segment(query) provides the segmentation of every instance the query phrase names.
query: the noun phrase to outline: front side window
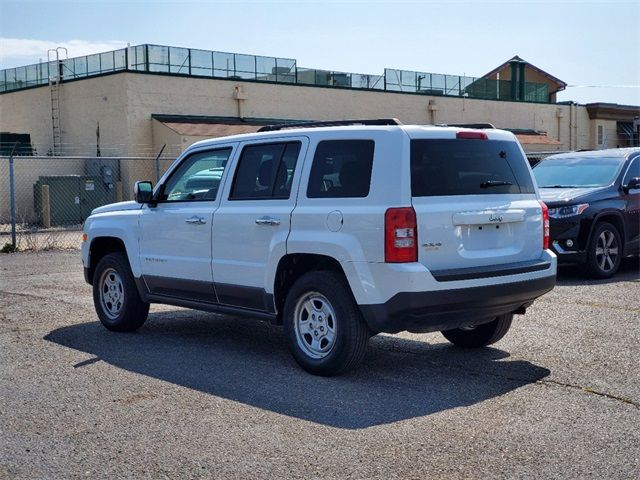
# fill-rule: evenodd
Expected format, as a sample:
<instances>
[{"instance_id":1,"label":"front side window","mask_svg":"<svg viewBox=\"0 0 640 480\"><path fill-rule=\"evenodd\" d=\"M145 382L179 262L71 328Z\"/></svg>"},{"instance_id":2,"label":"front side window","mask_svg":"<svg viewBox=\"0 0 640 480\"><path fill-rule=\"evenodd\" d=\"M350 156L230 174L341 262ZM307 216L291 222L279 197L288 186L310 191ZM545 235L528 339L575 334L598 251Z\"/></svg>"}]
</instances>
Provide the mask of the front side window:
<instances>
[{"instance_id":1,"label":"front side window","mask_svg":"<svg viewBox=\"0 0 640 480\"><path fill-rule=\"evenodd\" d=\"M231 148L221 149L194 153L184 160L179 167L175 170L166 183L161 201L165 202L186 201L210 201L215 200L226 165L232 150Z\"/></svg>"},{"instance_id":2,"label":"front side window","mask_svg":"<svg viewBox=\"0 0 640 480\"><path fill-rule=\"evenodd\" d=\"M369 193L374 153L374 140L332 140L330 141L321 141L317 146L309 179L307 198L349 198L366 197Z\"/></svg>"},{"instance_id":3,"label":"front side window","mask_svg":"<svg viewBox=\"0 0 640 480\"><path fill-rule=\"evenodd\" d=\"M296 163L301 147L301 142L249 145L244 148L237 168L229 200L268 199L289 199Z\"/></svg>"},{"instance_id":4,"label":"front side window","mask_svg":"<svg viewBox=\"0 0 640 480\"><path fill-rule=\"evenodd\" d=\"M598 187L610 185L619 174L624 162L624 158L618 157L565 157L567 158L548 159L541 162L534 168L533 172L539 187L544 188L561 188Z\"/></svg>"},{"instance_id":5,"label":"front side window","mask_svg":"<svg viewBox=\"0 0 640 480\"><path fill-rule=\"evenodd\" d=\"M622 185L627 185L632 178L640 177L640 157L635 157L637 158L633 159L627 172L624 177Z\"/></svg>"}]
</instances>

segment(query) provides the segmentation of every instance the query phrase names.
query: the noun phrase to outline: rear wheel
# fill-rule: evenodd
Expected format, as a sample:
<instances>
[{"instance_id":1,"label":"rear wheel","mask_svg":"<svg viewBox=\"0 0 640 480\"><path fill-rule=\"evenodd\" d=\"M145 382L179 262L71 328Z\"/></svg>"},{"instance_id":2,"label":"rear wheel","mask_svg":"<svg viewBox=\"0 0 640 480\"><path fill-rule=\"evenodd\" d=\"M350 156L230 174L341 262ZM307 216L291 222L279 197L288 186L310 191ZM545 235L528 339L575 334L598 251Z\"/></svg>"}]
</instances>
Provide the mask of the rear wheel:
<instances>
[{"instance_id":1,"label":"rear wheel","mask_svg":"<svg viewBox=\"0 0 640 480\"><path fill-rule=\"evenodd\" d=\"M108 329L113 331L126 332L134 331L144 324L148 315L149 305L140 298L126 255L120 251L106 255L101 259L96 267L93 282L93 294L95 309L102 324Z\"/></svg>"},{"instance_id":2,"label":"rear wheel","mask_svg":"<svg viewBox=\"0 0 640 480\"><path fill-rule=\"evenodd\" d=\"M615 274L619 268L622 257L622 244L620 234L615 226L607 222L601 222L596 225L590 240L587 255L587 273L594 278L608 278Z\"/></svg>"},{"instance_id":3,"label":"rear wheel","mask_svg":"<svg viewBox=\"0 0 640 480\"><path fill-rule=\"evenodd\" d=\"M489 345L497 342L505 336L511 326L513 318L512 314L498 316L491 322L479 325L447 330L441 332L446 339L457 346L468 348L477 348Z\"/></svg>"},{"instance_id":4,"label":"rear wheel","mask_svg":"<svg viewBox=\"0 0 640 480\"><path fill-rule=\"evenodd\" d=\"M343 373L359 364L365 356L370 332L344 280L337 273L328 271L320 271L306 273L291 287L286 299L284 309L284 327L288 344L294 358L301 367L312 374L327 376L337 375Z\"/></svg>"}]
</instances>

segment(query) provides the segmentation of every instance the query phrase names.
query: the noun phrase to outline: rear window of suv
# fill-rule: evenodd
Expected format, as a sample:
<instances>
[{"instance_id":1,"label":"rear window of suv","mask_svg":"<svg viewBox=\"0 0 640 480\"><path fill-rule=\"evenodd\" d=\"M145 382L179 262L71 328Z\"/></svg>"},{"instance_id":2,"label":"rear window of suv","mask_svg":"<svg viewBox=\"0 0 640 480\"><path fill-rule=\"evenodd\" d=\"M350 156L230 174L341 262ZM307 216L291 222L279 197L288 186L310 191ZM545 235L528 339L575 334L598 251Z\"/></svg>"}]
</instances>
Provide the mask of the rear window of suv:
<instances>
[{"instance_id":1,"label":"rear window of suv","mask_svg":"<svg viewBox=\"0 0 640 480\"><path fill-rule=\"evenodd\" d=\"M515 142L507 141L452 139L417 139L411 141L411 173L412 197L434 196L521 193L535 193L534 185L525 158Z\"/></svg>"}]
</instances>

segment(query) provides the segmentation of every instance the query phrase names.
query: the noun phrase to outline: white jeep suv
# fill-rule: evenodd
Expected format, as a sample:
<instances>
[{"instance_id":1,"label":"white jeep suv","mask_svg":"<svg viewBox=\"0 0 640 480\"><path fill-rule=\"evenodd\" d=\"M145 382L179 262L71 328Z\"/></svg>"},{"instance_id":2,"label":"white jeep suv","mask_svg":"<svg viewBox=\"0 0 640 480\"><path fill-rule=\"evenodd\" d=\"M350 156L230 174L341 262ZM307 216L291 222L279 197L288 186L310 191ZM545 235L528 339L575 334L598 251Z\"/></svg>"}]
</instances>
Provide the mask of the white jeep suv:
<instances>
[{"instance_id":1,"label":"white jeep suv","mask_svg":"<svg viewBox=\"0 0 640 480\"><path fill-rule=\"evenodd\" d=\"M442 332L449 341L463 347L480 347L499 341L509 329L514 314L523 314L535 299L555 287L556 257L548 248L548 217L525 157L514 135L503 130L458 127L404 126L393 120L349 121L264 127L260 132L198 142L187 149L166 172L153 190L150 182L137 182L134 201L98 207L85 222L82 254L86 280L92 285L96 312L106 328L117 331L134 331L146 321L150 302L232 314L241 314L283 325L292 354L304 370L321 375L336 375L356 365L364 357L369 337L378 332Z\"/></svg>"}]
</instances>

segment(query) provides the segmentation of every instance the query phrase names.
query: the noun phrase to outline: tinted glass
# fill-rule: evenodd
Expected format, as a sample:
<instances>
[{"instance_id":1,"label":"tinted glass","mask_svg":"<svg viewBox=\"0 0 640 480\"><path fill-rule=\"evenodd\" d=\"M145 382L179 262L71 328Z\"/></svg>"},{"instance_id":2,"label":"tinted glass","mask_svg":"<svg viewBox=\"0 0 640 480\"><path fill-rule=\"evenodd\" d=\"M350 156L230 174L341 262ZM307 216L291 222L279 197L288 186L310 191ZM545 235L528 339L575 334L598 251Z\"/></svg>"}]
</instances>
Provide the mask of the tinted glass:
<instances>
[{"instance_id":1,"label":"tinted glass","mask_svg":"<svg viewBox=\"0 0 640 480\"><path fill-rule=\"evenodd\" d=\"M533 182L525 158L515 142L486 140L448 139L428 140L411 140L411 173L412 195L416 197L427 196L521 193L535 193Z\"/></svg>"},{"instance_id":2,"label":"tinted glass","mask_svg":"<svg viewBox=\"0 0 640 480\"><path fill-rule=\"evenodd\" d=\"M374 142L370 140L335 140L333 141L323 141L318 144L314 157L308 185L307 196L311 198L331 198L366 197L369 193L374 152Z\"/></svg>"},{"instance_id":3,"label":"tinted glass","mask_svg":"<svg viewBox=\"0 0 640 480\"><path fill-rule=\"evenodd\" d=\"M189 156L170 177L166 183L163 197L163 201L171 202L176 201L207 201L215 200L222 176L232 149L227 148L218 150L195 153Z\"/></svg>"},{"instance_id":4,"label":"tinted glass","mask_svg":"<svg viewBox=\"0 0 640 480\"><path fill-rule=\"evenodd\" d=\"M300 142L293 142L289 143L265 144L248 146L244 148L237 168L231 194L229 198L233 200L252 199L285 199L289 198L296 163L301 146Z\"/></svg>"},{"instance_id":5,"label":"tinted glass","mask_svg":"<svg viewBox=\"0 0 640 480\"><path fill-rule=\"evenodd\" d=\"M534 168L533 172L539 187L543 188L580 187L592 187L605 186L611 184L619 173L625 158L617 157L572 157L570 158L547 159L541 162Z\"/></svg>"}]
</instances>

